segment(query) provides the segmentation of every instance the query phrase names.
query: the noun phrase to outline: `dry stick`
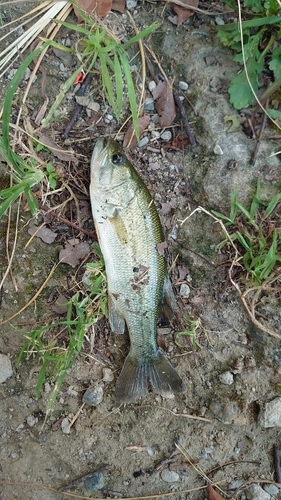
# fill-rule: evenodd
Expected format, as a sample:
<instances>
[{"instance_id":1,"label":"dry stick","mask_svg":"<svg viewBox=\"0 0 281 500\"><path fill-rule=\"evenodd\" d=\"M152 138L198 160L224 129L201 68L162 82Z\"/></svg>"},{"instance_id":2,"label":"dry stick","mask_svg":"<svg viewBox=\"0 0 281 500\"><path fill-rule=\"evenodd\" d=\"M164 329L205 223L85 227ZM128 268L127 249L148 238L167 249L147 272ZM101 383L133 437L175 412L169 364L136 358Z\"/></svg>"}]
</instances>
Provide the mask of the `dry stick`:
<instances>
[{"instance_id":1,"label":"dry stick","mask_svg":"<svg viewBox=\"0 0 281 500\"><path fill-rule=\"evenodd\" d=\"M74 223L66 219L60 215L55 213L53 210L50 210L43 206L44 205L39 204L39 208L44 211L44 212L49 213L63 222L69 226L72 227L78 231L83 233L92 238L96 238L96 235L78 226Z\"/></svg>"},{"instance_id":2,"label":"dry stick","mask_svg":"<svg viewBox=\"0 0 281 500\"><path fill-rule=\"evenodd\" d=\"M276 443L273 446L273 453L274 465L276 480L277 483L281 483L281 473L280 454L280 450Z\"/></svg>"},{"instance_id":3,"label":"dry stick","mask_svg":"<svg viewBox=\"0 0 281 500\"><path fill-rule=\"evenodd\" d=\"M11 255L9 255L8 248L9 229L10 227L10 211L9 214L9 220L8 218L9 223L6 238L6 249L7 253L8 265L3 277L2 277L0 285L0 290L2 290L3 285L7 276L9 272L11 273L11 277L16 290L17 291L18 291L16 282L14 281L14 277L12 273L11 268L12 263L15 252L17 239L18 230L19 214L21 200L21 196L18 205L17 216L16 221L15 232L15 236L12 250Z\"/></svg>"},{"instance_id":4,"label":"dry stick","mask_svg":"<svg viewBox=\"0 0 281 500\"><path fill-rule=\"evenodd\" d=\"M196 142L191 130L188 120L186 112L182 102L179 96L175 94L173 94L175 102L179 110L183 121L183 125L186 132L188 138L192 147L196 145Z\"/></svg>"},{"instance_id":5,"label":"dry stick","mask_svg":"<svg viewBox=\"0 0 281 500\"><path fill-rule=\"evenodd\" d=\"M84 475L83 475L64 486L60 488L59 489L58 491L62 492L75 486L81 482L82 481L86 481L84 480L89 479L102 472L109 469L110 467L108 464L106 465L101 467L96 470Z\"/></svg>"},{"instance_id":6,"label":"dry stick","mask_svg":"<svg viewBox=\"0 0 281 500\"><path fill-rule=\"evenodd\" d=\"M79 115L82 110L83 106L80 104L78 104L69 123L68 123L62 136L63 140L68 139L70 130L71 130ZM92 74L88 73L76 94L76 96L83 96L92 79Z\"/></svg>"},{"instance_id":7,"label":"dry stick","mask_svg":"<svg viewBox=\"0 0 281 500\"><path fill-rule=\"evenodd\" d=\"M253 154L250 160L250 165L254 166L256 161L257 156L261 142L263 134L267 120L267 115L264 113L261 127L258 139L256 143L255 149ZM265 108L267 111L269 100L270 99L267 99L265 104Z\"/></svg>"}]
</instances>

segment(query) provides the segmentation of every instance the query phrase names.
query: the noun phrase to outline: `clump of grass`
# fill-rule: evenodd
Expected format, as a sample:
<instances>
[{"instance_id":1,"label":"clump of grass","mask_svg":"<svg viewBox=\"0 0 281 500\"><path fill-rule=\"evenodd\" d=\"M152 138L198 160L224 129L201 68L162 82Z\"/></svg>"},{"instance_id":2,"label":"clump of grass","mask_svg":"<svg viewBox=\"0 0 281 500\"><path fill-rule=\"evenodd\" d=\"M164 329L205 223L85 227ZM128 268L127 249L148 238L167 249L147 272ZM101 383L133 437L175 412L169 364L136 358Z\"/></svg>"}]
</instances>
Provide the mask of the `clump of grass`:
<instances>
[{"instance_id":1,"label":"clump of grass","mask_svg":"<svg viewBox=\"0 0 281 500\"><path fill-rule=\"evenodd\" d=\"M55 380L54 388L47 406L47 414L52 408L60 389L68 369L72 367L82 350L85 334L89 328L104 316L107 316L107 298L106 281L102 256L99 248L95 245L95 249L99 256L99 261L87 264L87 268L91 270L91 292L87 294L78 291L65 304L67 307L66 319L61 321L55 322L35 329L26 335L27 339L20 353L17 362L17 366L21 362L23 358L29 359L36 354L42 361L42 366L38 376L36 388L36 398L39 398L45 381Z\"/></svg>"},{"instance_id":2,"label":"clump of grass","mask_svg":"<svg viewBox=\"0 0 281 500\"><path fill-rule=\"evenodd\" d=\"M228 235L237 246L240 253L240 260L246 273L246 278L250 283L250 285L259 286L263 285L263 283L271 281L280 275L281 249L281 233L280 224L281 220L280 213L281 192L279 192L269 201L265 201L261 199L261 190L260 181L258 181L255 195L248 211L237 199L237 193L233 192L231 198L231 207L229 216L213 211L214 214L223 221L228 230ZM220 244L220 249L230 241L227 239Z\"/></svg>"}]
</instances>

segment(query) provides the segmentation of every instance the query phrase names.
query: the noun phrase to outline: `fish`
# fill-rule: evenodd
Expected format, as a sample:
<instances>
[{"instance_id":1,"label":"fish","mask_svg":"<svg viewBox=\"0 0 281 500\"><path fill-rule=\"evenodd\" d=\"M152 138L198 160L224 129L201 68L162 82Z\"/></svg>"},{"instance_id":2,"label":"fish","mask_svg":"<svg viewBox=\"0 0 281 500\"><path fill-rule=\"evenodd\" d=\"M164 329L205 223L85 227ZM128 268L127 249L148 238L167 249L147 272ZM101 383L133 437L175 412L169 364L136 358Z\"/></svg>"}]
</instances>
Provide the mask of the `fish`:
<instances>
[{"instance_id":1,"label":"fish","mask_svg":"<svg viewBox=\"0 0 281 500\"><path fill-rule=\"evenodd\" d=\"M163 254L159 245L165 241L159 216L151 196L145 184L118 144L110 138L107 142L103 137L97 141L93 151L91 163L90 198L94 223L99 243L105 264L108 292L108 311L111 330L116 334L123 334L127 325L130 341L130 348L115 387L115 399L121 403L129 403L146 396L151 391L169 398L185 390L184 383L179 375L157 343L157 324L159 311L164 302L169 313L176 310L176 302Z\"/></svg>"}]
</instances>

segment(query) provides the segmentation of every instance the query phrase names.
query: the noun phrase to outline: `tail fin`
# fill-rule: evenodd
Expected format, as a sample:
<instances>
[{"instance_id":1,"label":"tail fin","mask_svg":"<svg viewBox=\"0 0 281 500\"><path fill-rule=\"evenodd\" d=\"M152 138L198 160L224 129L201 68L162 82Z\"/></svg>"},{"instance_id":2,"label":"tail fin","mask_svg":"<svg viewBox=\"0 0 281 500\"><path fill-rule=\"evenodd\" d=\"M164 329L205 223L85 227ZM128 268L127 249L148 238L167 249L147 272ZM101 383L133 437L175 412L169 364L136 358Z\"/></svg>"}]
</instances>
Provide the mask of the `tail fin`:
<instances>
[{"instance_id":1,"label":"tail fin","mask_svg":"<svg viewBox=\"0 0 281 500\"><path fill-rule=\"evenodd\" d=\"M132 402L148 394L149 384L154 392L167 397L171 396L175 393L183 392L185 387L181 379L171 364L162 352L158 350L154 357L148 362L142 363L135 358L130 352L128 355L116 384L115 396L118 402Z\"/></svg>"}]
</instances>

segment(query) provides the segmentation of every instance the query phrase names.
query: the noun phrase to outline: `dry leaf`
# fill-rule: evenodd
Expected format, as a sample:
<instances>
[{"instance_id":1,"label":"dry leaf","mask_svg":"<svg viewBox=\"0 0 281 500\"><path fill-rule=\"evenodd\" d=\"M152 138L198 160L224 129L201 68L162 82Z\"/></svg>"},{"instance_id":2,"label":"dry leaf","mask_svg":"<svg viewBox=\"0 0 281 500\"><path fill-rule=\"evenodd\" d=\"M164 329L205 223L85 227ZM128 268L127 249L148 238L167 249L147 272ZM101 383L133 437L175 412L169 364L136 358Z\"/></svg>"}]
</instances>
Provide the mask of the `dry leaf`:
<instances>
[{"instance_id":1,"label":"dry leaf","mask_svg":"<svg viewBox=\"0 0 281 500\"><path fill-rule=\"evenodd\" d=\"M85 242L81 242L81 243L75 246L73 246L68 243L66 243L65 248L60 251L59 258L62 262L68 264L72 267L76 267L80 262L80 260L86 257L90 252L90 246L89 244Z\"/></svg>"},{"instance_id":2,"label":"dry leaf","mask_svg":"<svg viewBox=\"0 0 281 500\"><path fill-rule=\"evenodd\" d=\"M163 256L164 256L165 250L167 247L168 249L168 245L166 241L162 242L156 245L156 248L159 254Z\"/></svg>"},{"instance_id":3,"label":"dry leaf","mask_svg":"<svg viewBox=\"0 0 281 500\"><path fill-rule=\"evenodd\" d=\"M49 99L50 98L46 97L44 103L39 110L35 119L35 124L39 126L41 123L45 115L49 101Z\"/></svg>"},{"instance_id":4,"label":"dry leaf","mask_svg":"<svg viewBox=\"0 0 281 500\"><path fill-rule=\"evenodd\" d=\"M77 158L70 152L66 150L65 150L57 144L49 137L44 134L40 133L39 132L38 137L39 141L45 146L50 149L51 152L58 158L63 161L72 161L77 163Z\"/></svg>"},{"instance_id":5,"label":"dry leaf","mask_svg":"<svg viewBox=\"0 0 281 500\"><path fill-rule=\"evenodd\" d=\"M112 10L114 10L118 11L122 13L124 13L125 9L126 0L113 0L112 3Z\"/></svg>"},{"instance_id":6,"label":"dry leaf","mask_svg":"<svg viewBox=\"0 0 281 500\"><path fill-rule=\"evenodd\" d=\"M153 91L153 95L154 99L157 99L156 105L156 109L159 116L159 125L162 127L166 127L170 126L173 122L176 116L175 104L171 84L166 80L164 81L160 81L157 85Z\"/></svg>"},{"instance_id":7,"label":"dry leaf","mask_svg":"<svg viewBox=\"0 0 281 500\"><path fill-rule=\"evenodd\" d=\"M127 147L130 142L129 151L133 152L135 149L137 145L137 139L135 134L134 133L134 128L133 124L131 124L126 133L124 137L123 144L123 149L127 148ZM138 118L139 135L141 136L149 124L150 122L150 116L146 115ZM131 139L132 136L132 140Z\"/></svg>"},{"instance_id":8,"label":"dry leaf","mask_svg":"<svg viewBox=\"0 0 281 500\"><path fill-rule=\"evenodd\" d=\"M173 5L173 10L176 12L177 16L177 27L179 27L185 21L194 14L194 11L188 8L185 8L181 6L177 5ZM198 7L199 1L200 0L182 0L182 3L196 7Z\"/></svg>"},{"instance_id":9,"label":"dry leaf","mask_svg":"<svg viewBox=\"0 0 281 500\"><path fill-rule=\"evenodd\" d=\"M219 493L214 490L210 483L208 483L207 488L207 489L209 496L209 500L224 500L226 499L219 494Z\"/></svg>"},{"instance_id":10,"label":"dry leaf","mask_svg":"<svg viewBox=\"0 0 281 500\"><path fill-rule=\"evenodd\" d=\"M68 305L65 304L69 301L68 300L64 295L60 294L57 299L55 303L55 304L52 305L52 310L58 314L63 314L67 312L68 310Z\"/></svg>"},{"instance_id":11,"label":"dry leaf","mask_svg":"<svg viewBox=\"0 0 281 500\"><path fill-rule=\"evenodd\" d=\"M177 203L177 201L176 199L170 200L172 201L162 203L162 205L160 211L159 210L160 215L167 215L172 209L176 207Z\"/></svg>"},{"instance_id":12,"label":"dry leaf","mask_svg":"<svg viewBox=\"0 0 281 500\"><path fill-rule=\"evenodd\" d=\"M36 233L36 237L38 237L43 241L49 244L53 243L55 239L57 236L57 234L52 231L44 226L38 230L38 227L34 225L28 229L28 234L32 235L35 233Z\"/></svg>"},{"instance_id":13,"label":"dry leaf","mask_svg":"<svg viewBox=\"0 0 281 500\"><path fill-rule=\"evenodd\" d=\"M176 136L172 141L162 144L162 147L176 150L181 151L187 146L191 143L190 142L187 137L183 136Z\"/></svg>"},{"instance_id":14,"label":"dry leaf","mask_svg":"<svg viewBox=\"0 0 281 500\"><path fill-rule=\"evenodd\" d=\"M89 13L94 12L100 16L104 16L111 10L112 6L112 0L76 0L77 6L84 12ZM74 10L75 14L77 17L78 24L82 22L84 20L83 19L80 15L75 5L74 6Z\"/></svg>"}]
</instances>

